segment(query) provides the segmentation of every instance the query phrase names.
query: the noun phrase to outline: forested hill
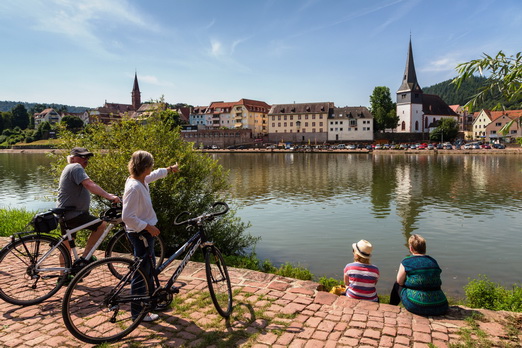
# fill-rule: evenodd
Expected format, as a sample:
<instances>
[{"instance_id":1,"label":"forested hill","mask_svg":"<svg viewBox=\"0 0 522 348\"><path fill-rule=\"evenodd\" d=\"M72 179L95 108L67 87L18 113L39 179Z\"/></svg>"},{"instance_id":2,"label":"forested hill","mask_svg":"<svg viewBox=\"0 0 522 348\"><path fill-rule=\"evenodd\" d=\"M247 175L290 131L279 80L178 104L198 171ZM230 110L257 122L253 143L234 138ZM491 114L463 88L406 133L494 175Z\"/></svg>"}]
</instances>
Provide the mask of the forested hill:
<instances>
[{"instance_id":1,"label":"forested hill","mask_svg":"<svg viewBox=\"0 0 522 348\"><path fill-rule=\"evenodd\" d=\"M42 107L46 108L50 107L56 110L65 111L73 113L80 113L90 108L86 107L72 106L60 104L53 104L55 103L48 104L30 103L26 102L4 101L0 101L0 112L11 111L16 105L20 104L24 105L27 110L29 111L37 105L37 109L41 109Z\"/></svg>"},{"instance_id":2,"label":"forested hill","mask_svg":"<svg viewBox=\"0 0 522 348\"><path fill-rule=\"evenodd\" d=\"M481 87L487 83L487 78L474 76L463 83L458 91L455 85L450 82L453 80L448 80L431 86L422 88L423 92L427 94L434 94L439 96L449 105L464 105L470 100L472 96L478 93ZM478 111L481 109L492 109L500 103L507 109L513 110L514 109L522 109L522 100L507 103L501 98L490 98L486 101L477 105L473 111Z\"/></svg>"}]
</instances>

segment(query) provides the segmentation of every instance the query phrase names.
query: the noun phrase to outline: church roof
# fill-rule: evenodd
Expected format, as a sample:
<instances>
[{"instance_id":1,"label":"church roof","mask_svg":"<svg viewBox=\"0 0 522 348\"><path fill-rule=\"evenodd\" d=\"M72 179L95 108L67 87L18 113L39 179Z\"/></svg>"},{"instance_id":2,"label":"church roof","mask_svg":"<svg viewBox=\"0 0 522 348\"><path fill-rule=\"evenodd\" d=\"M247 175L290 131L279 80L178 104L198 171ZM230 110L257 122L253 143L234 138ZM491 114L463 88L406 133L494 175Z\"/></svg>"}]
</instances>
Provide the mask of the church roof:
<instances>
[{"instance_id":1,"label":"church roof","mask_svg":"<svg viewBox=\"0 0 522 348\"><path fill-rule=\"evenodd\" d=\"M412 91L422 93L422 90L418 82L415 69L412 49L411 38L410 40L408 53L405 70L402 83L398 91L399 92Z\"/></svg>"},{"instance_id":2,"label":"church roof","mask_svg":"<svg viewBox=\"0 0 522 348\"><path fill-rule=\"evenodd\" d=\"M447 104L437 95L423 94L423 111L425 115L453 116L458 116L458 114Z\"/></svg>"},{"instance_id":3,"label":"church roof","mask_svg":"<svg viewBox=\"0 0 522 348\"><path fill-rule=\"evenodd\" d=\"M270 108L269 114L293 114L316 113L323 113L325 112L330 113L334 106L334 102L319 102L315 103L311 103L275 104Z\"/></svg>"}]
</instances>

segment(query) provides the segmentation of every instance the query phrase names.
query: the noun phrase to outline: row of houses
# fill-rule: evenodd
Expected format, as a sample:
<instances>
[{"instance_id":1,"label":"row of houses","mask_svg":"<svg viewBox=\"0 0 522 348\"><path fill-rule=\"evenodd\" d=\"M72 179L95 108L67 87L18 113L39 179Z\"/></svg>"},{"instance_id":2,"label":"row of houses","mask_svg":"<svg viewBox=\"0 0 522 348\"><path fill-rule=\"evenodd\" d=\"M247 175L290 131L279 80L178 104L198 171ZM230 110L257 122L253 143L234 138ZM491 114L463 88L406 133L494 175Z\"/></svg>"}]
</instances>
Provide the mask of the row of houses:
<instances>
[{"instance_id":1,"label":"row of houses","mask_svg":"<svg viewBox=\"0 0 522 348\"><path fill-rule=\"evenodd\" d=\"M211 145L228 146L240 143L260 141L264 142L307 143L321 144L327 142L374 142L374 127L373 116L365 106L354 106L336 107L333 102L322 102L275 104L271 105L263 101L244 99L233 102L215 101L208 105L177 109L182 123L186 124L182 132L183 136L200 145ZM396 128L386 131L407 136L402 139L428 139L428 134L444 119L453 119L459 124L462 140L510 141L522 136L520 124L522 110L514 110L501 112L484 110L474 114L468 114L458 105L448 106L438 95L424 94L418 82L413 56L412 44L410 39L405 69L401 85L396 93L396 110L399 120ZM104 106L87 111L79 116L85 123L100 122L107 123L118 122L125 115L136 118L145 118L156 109L167 104L142 104L137 75L135 75L130 104L109 103L105 102ZM44 120L53 123L60 121L61 117L54 109L47 109L35 116L35 126Z\"/></svg>"}]
</instances>

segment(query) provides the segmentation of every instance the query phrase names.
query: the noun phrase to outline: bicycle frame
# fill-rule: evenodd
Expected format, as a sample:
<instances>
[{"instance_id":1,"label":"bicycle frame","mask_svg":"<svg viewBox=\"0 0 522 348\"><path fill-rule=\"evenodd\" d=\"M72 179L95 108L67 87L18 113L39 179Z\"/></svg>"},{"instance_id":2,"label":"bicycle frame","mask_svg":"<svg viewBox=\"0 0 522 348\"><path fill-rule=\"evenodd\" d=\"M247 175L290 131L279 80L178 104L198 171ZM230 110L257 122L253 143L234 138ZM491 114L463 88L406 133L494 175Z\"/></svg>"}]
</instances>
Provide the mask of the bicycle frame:
<instances>
[{"instance_id":1,"label":"bicycle frame","mask_svg":"<svg viewBox=\"0 0 522 348\"><path fill-rule=\"evenodd\" d=\"M41 272L50 271L63 271L68 274L71 270L64 267L56 268L39 268L41 263L45 261L50 254L61 244L67 239L69 243L74 256L74 260L78 260L79 258L76 246L72 237L74 233L86 228L99 222L104 220L98 218L94 220L82 225L72 229L66 229L65 234L60 238L56 244L52 246L50 250L42 256L35 266L36 269ZM86 259L90 259L94 253L98 248L113 227L118 224L110 222L107 226L102 234L95 244L86 257Z\"/></svg>"}]
</instances>

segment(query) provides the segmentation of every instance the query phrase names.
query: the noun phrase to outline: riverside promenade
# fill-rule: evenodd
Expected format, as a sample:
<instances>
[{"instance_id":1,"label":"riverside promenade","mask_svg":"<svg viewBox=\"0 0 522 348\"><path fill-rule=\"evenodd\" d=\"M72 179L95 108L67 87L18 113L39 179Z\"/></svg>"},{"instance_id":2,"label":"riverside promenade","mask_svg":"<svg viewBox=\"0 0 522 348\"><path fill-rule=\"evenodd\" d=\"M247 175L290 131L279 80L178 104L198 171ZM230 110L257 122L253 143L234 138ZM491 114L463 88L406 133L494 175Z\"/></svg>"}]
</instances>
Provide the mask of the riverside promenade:
<instances>
[{"instance_id":1,"label":"riverside promenade","mask_svg":"<svg viewBox=\"0 0 522 348\"><path fill-rule=\"evenodd\" d=\"M435 318L427 318L411 314L401 307L355 300L321 291L318 283L287 278L243 269L229 268L234 290L234 309L231 318L227 321L220 317L213 306L206 285L204 264L191 261L179 278L181 292L176 296L170 309L159 314L161 319L152 323L143 323L132 333L121 341L107 346L114 347L334 347L445 347L467 341L474 343L486 341L490 344L480 346L520 347L522 340L521 330L522 316L513 313L471 309L454 306L446 316ZM74 338L64 326L61 315L61 300L65 289L61 289L55 296L41 304L27 307L14 306L0 300L0 347L84 347L88 345ZM171 265L162 275L170 275L175 265ZM6 243L7 238L0 238L1 246Z\"/></svg>"}]
</instances>

